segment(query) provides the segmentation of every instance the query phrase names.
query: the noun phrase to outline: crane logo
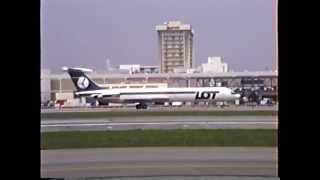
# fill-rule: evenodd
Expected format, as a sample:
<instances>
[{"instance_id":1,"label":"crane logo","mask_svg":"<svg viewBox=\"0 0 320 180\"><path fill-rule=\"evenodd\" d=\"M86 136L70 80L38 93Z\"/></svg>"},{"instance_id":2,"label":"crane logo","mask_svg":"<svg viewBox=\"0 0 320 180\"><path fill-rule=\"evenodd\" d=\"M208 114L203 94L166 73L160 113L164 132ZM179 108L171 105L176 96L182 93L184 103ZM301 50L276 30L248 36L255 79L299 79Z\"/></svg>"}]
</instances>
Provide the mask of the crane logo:
<instances>
[{"instance_id":1,"label":"crane logo","mask_svg":"<svg viewBox=\"0 0 320 180\"><path fill-rule=\"evenodd\" d=\"M80 76L77 82L78 87L81 89L86 89L89 85L89 80L85 77L81 76L81 78Z\"/></svg>"}]
</instances>

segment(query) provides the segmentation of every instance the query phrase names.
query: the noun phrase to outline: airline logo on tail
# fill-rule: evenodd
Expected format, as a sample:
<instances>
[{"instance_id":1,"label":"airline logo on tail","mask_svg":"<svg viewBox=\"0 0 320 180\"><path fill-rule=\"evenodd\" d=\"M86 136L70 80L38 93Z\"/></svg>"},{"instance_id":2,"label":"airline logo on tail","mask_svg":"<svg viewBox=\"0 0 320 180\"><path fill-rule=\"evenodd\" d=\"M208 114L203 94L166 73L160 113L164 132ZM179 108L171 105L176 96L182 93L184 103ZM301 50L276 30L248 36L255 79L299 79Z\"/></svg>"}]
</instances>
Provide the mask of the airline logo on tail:
<instances>
[{"instance_id":1,"label":"airline logo on tail","mask_svg":"<svg viewBox=\"0 0 320 180\"><path fill-rule=\"evenodd\" d=\"M86 89L89 85L89 80L85 77L81 76L81 78L80 76L77 82L78 87L81 89Z\"/></svg>"}]
</instances>

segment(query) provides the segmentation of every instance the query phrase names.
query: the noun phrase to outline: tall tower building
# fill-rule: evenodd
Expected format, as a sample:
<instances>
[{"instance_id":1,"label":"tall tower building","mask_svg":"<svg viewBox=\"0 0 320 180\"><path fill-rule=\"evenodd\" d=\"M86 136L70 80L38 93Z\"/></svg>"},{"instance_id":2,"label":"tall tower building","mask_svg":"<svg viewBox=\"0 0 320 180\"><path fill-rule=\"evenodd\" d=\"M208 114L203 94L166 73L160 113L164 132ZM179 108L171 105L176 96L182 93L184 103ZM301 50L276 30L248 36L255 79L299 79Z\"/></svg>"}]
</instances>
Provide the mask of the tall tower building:
<instances>
[{"instance_id":1,"label":"tall tower building","mask_svg":"<svg viewBox=\"0 0 320 180\"><path fill-rule=\"evenodd\" d=\"M176 69L187 69L192 68L193 64L193 31L190 24L183 24L179 21L169 21L167 24L167 22L162 25L157 25L156 30L158 34L160 58L161 61L160 68L161 73L165 73L172 72Z\"/></svg>"}]
</instances>

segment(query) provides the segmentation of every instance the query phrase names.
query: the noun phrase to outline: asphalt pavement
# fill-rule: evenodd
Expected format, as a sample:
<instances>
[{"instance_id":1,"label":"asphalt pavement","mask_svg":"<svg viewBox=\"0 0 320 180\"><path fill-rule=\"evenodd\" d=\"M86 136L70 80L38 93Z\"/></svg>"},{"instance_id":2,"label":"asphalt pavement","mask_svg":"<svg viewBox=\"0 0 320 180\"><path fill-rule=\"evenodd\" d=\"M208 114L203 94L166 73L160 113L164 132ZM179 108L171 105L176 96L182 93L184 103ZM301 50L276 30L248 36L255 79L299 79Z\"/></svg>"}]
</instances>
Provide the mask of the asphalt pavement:
<instances>
[{"instance_id":1,"label":"asphalt pavement","mask_svg":"<svg viewBox=\"0 0 320 180\"><path fill-rule=\"evenodd\" d=\"M278 111L278 107L277 105L271 106L242 106L244 105L238 106L224 106L226 107L212 106L199 105L195 106L171 106L167 107L163 106L151 106L147 108L149 109L141 109L137 111L144 112L164 112L185 111L198 111L196 112L203 111ZM60 108L43 108L41 109L41 113L49 113L70 112L137 112L136 108L132 106L133 107L127 107L123 106L125 107L76 107L70 108L72 107Z\"/></svg>"},{"instance_id":2,"label":"asphalt pavement","mask_svg":"<svg viewBox=\"0 0 320 180\"><path fill-rule=\"evenodd\" d=\"M277 116L145 116L123 117L113 117L84 119L46 119L41 121L41 131L44 132L67 131L79 131L102 130L120 130L143 129L230 129L234 128L251 129L277 129L278 125L278 120Z\"/></svg>"},{"instance_id":3,"label":"asphalt pavement","mask_svg":"<svg viewBox=\"0 0 320 180\"><path fill-rule=\"evenodd\" d=\"M253 147L148 147L146 148L108 148L86 149L50 150L41 150L41 177L59 177L68 178L91 177L122 177L173 176L206 176L210 177L215 176L225 176L242 177L246 176L251 177L260 177L275 178L277 175L277 148Z\"/></svg>"}]
</instances>

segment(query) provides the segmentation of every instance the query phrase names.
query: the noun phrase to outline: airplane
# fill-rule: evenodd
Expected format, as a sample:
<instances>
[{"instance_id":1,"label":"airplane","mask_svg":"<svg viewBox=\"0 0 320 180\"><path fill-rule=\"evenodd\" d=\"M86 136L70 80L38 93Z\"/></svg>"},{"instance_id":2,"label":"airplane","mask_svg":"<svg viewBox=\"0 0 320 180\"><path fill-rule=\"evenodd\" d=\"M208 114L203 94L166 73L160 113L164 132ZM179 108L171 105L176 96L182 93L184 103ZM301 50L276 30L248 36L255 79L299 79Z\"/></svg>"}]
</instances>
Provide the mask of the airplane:
<instances>
[{"instance_id":1,"label":"airplane","mask_svg":"<svg viewBox=\"0 0 320 180\"><path fill-rule=\"evenodd\" d=\"M75 96L86 97L90 97L96 99L100 104L117 103L136 103L136 109L147 109L147 104L156 103L174 102L178 101L191 102L197 102L204 101L208 102L217 101L232 101L240 98L242 96L231 89L226 87L202 87L170 88L140 88L108 89L100 86L88 77L84 72L92 72L92 69L82 68L74 68L62 67L62 70L69 74L76 88Z\"/></svg>"}]
</instances>

